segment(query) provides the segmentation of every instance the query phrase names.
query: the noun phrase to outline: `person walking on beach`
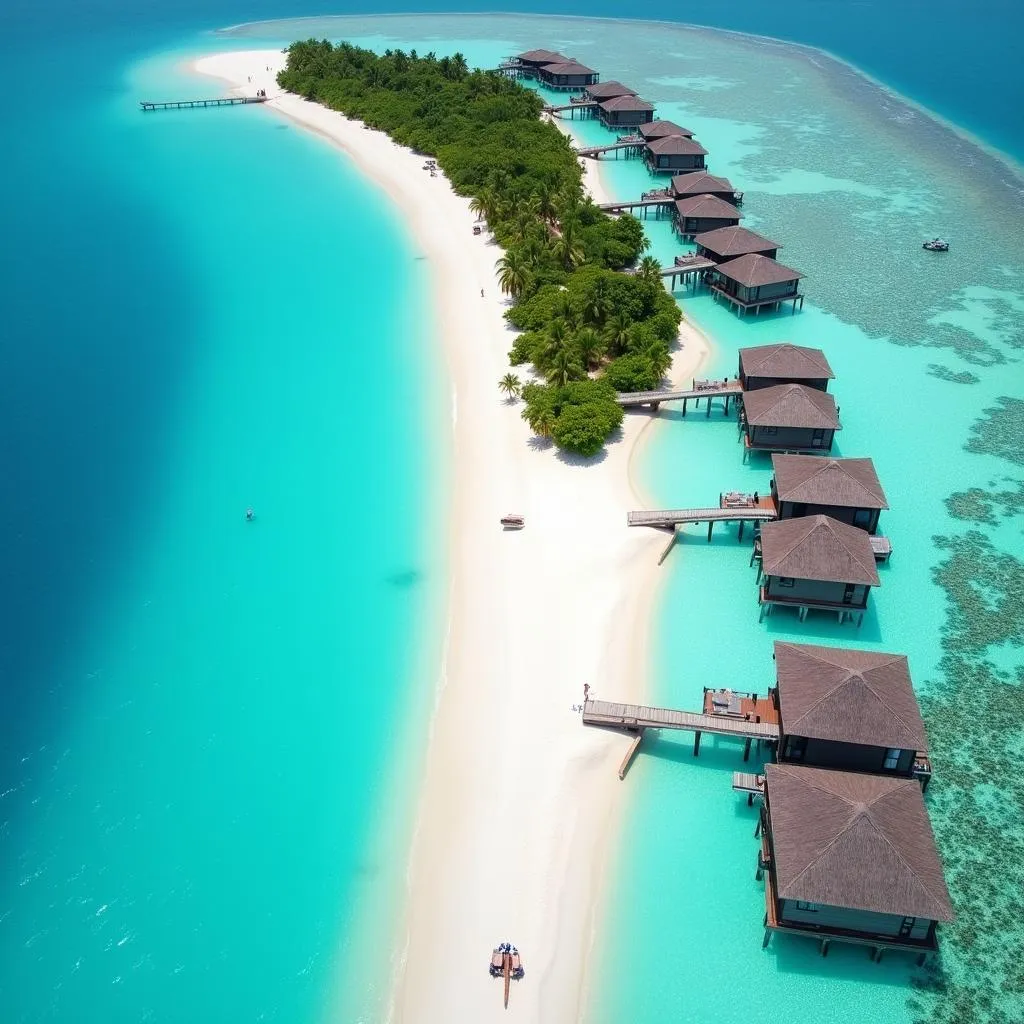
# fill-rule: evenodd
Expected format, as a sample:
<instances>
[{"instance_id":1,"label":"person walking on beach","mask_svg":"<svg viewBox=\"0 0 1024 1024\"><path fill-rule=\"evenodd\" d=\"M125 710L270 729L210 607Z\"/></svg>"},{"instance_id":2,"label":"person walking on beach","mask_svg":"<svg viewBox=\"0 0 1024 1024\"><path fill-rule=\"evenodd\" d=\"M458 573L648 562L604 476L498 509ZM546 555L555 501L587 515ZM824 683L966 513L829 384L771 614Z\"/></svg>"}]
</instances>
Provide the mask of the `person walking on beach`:
<instances>
[{"instance_id":1,"label":"person walking on beach","mask_svg":"<svg viewBox=\"0 0 1024 1024\"><path fill-rule=\"evenodd\" d=\"M585 703L589 698L589 691L590 687L588 683L584 683L584 697Z\"/></svg>"},{"instance_id":2,"label":"person walking on beach","mask_svg":"<svg viewBox=\"0 0 1024 1024\"><path fill-rule=\"evenodd\" d=\"M485 296L484 289L481 289L480 294L482 299Z\"/></svg>"}]
</instances>

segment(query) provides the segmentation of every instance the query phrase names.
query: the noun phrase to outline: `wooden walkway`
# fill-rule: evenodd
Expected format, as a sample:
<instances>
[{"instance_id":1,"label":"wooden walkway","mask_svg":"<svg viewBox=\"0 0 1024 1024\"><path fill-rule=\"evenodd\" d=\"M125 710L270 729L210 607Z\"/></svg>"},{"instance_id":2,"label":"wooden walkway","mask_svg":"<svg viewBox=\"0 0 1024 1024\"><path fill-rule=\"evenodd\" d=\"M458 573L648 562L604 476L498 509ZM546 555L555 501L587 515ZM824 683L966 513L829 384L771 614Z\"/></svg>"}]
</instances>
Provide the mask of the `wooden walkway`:
<instances>
[{"instance_id":1,"label":"wooden walkway","mask_svg":"<svg viewBox=\"0 0 1024 1024\"><path fill-rule=\"evenodd\" d=\"M584 148L575 150L577 157L598 158L600 154L613 151L628 150L641 150L646 143L642 136L630 136L621 138L614 143L598 146Z\"/></svg>"},{"instance_id":2,"label":"wooden walkway","mask_svg":"<svg viewBox=\"0 0 1024 1024\"><path fill-rule=\"evenodd\" d=\"M224 97L211 99L155 102L151 101L140 101L140 106L143 111L198 108L242 105L266 103L269 98L265 97L235 96L237 97Z\"/></svg>"},{"instance_id":3,"label":"wooden walkway","mask_svg":"<svg viewBox=\"0 0 1024 1024\"><path fill-rule=\"evenodd\" d=\"M672 530L682 525L699 523L732 522L768 522L776 519L776 513L773 509L765 507L736 507L730 508L708 507L671 510L647 511L632 511L628 513L627 522L628 527L649 527Z\"/></svg>"},{"instance_id":4,"label":"wooden walkway","mask_svg":"<svg viewBox=\"0 0 1024 1024\"><path fill-rule=\"evenodd\" d=\"M684 390L669 390L626 393L616 393L616 402L624 407L649 405L656 411L662 402L696 400L716 398L730 399L742 395L742 386L738 378L711 386L705 385ZM710 409L710 400L707 407Z\"/></svg>"},{"instance_id":5,"label":"wooden walkway","mask_svg":"<svg viewBox=\"0 0 1024 1024\"><path fill-rule=\"evenodd\" d=\"M598 205L599 209L609 213L621 213L635 209L641 209L646 210L652 208L671 208L674 204L674 197L669 194L658 196L631 201L604 203Z\"/></svg>"},{"instance_id":6,"label":"wooden walkway","mask_svg":"<svg viewBox=\"0 0 1024 1024\"><path fill-rule=\"evenodd\" d=\"M598 106L598 101L578 101L560 105L552 105L544 107L544 113L555 115L560 114L565 111L573 111L577 110L586 111L595 111Z\"/></svg>"},{"instance_id":7,"label":"wooden walkway","mask_svg":"<svg viewBox=\"0 0 1024 1024\"><path fill-rule=\"evenodd\" d=\"M590 698L584 703L583 724L633 730L650 728L689 731L697 734L708 733L743 739L777 741L779 737L779 725L774 723L749 721L742 718L720 715L711 715L631 704L617 703Z\"/></svg>"}]
</instances>

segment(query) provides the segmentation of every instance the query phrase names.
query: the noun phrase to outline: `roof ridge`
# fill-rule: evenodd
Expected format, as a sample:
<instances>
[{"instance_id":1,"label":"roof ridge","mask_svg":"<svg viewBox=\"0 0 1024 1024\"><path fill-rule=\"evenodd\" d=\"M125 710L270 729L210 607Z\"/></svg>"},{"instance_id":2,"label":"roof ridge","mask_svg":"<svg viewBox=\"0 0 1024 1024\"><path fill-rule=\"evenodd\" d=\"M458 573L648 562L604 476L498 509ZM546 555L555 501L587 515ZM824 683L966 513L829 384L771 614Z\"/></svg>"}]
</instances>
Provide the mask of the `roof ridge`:
<instances>
[{"instance_id":1,"label":"roof ridge","mask_svg":"<svg viewBox=\"0 0 1024 1024\"><path fill-rule=\"evenodd\" d=\"M842 533L834 528L838 525L846 525L832 519L828 516L821 516L826 522L822 524L828 528L833 536L842 546L847 553L860 567L869 576L873 574L877 576L877 570L873 553L872 551L870 567L849 547ZM848 529L858 529L853 526ZM857 530L858 534L864 531Z\"/></svg>"},{"instance_id":2,"label":"roof ridge","mask_svg":"<svg viewBox=\"0 0 1024 1024\"><path fill-rule=\"evenodd\" d=\"M862 679L866 687L874 694L889 713L910 733L914 733L914 728L905 718L902 713L896 710L881 692L874 686L869 678L862 671L857 673ZM896 660L900 655L893 655L883 664L888 664ZM873 668L879 668L883 666L873 666ZM864 671L871 671L870 668Z\"/></svg>"},{"instance_id":3,"label":"roof ridge","mask_svg":"<svg viewBox=\"0 0 1024 1024\"><path fill-rule=\"evenodd\" d=\"M842 678L833 686L824 692L808 706L804 713L792 724L796 725L803 722L810 714L816 710L821 702L831 697L851 679L853 673L848 670L846 676Z\"/></svg>"}]
</instances>

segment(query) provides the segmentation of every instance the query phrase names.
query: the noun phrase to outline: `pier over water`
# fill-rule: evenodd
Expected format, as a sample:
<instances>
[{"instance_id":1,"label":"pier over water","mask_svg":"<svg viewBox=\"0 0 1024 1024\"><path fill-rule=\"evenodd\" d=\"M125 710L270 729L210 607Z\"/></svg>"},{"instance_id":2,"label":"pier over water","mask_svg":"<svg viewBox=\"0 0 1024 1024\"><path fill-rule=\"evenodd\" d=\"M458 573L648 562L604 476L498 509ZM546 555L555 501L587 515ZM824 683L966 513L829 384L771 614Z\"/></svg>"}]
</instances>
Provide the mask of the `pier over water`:
<instances>
[{"instance_id":1,"label":"pier over water","mask_svg":"<svg viewBox=\"0 0 1024 1024\"><path fill-rule=\"evenodd\" d=\"M236 96L207 99L172 101L140 101L140 107L144 112L160 110L182 109L259 104L267 102L267 96Z\"/></svg>"}]
</instances>

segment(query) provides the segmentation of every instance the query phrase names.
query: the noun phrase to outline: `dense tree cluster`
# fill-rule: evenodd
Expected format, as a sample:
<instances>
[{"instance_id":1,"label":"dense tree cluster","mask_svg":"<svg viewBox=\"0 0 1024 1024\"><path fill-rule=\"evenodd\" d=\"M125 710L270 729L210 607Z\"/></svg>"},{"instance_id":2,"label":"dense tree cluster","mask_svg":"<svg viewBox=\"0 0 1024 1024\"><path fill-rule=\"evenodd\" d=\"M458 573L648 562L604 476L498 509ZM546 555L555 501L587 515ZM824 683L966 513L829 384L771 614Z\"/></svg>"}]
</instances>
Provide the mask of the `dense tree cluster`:
<instances>
[{"instance_id":1,"label":"dense tree cluster","mask_svg":"<svg viewBox=\"0 0 1024 1024\"><path fill-rule=\"evenodd\" d=\"M440 58L388 50L382 56L346 43L309 40L290 45L287 66L278 76L280 86L387 132L395 141L434 157L457 192L472 197L471 208L486 221L505 254L497 264L499 286L517 302L506 316L522 332L511 353L513 364L530 362L548 383L523 388L524 416L537 433L551 437L560 448L586 455L594 455L623 418L613 393L656 387L669 364L669 347L678 330L680 311L661 285L654 260L644 260L636 276L615 272L635 264L648 244L639 221L629 216L609 218L583 192L580 168L568 138L540 118L543 102L536 93L501 75L469 69L462 55ZM500 385L511 396L510 379Z\"/></svg>"}]
</instances>

